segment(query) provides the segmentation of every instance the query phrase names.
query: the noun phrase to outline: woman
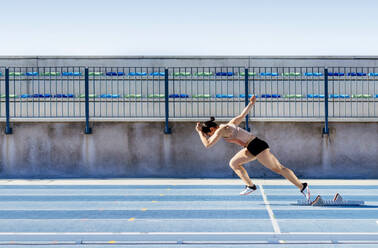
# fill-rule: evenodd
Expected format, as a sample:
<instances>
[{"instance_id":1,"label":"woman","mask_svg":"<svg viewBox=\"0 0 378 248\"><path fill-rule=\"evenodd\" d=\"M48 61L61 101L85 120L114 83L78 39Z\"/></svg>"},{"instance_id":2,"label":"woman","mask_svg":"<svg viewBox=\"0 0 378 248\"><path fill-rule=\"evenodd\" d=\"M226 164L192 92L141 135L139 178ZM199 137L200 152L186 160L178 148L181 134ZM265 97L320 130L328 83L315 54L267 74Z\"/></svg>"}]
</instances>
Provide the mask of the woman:
<instances>
[{"instance_id":1,"label":"woman","mask_svg":"<svg viewBox=\"0 0 378 248\"><path fill-rule=\"evenodd\" d=\"M245 184L245 188L239 195L247 195L256 190L256 185L254 185L249 177L247 172L243 166L244 163L250 162L256 159L267 168L281 175L287 179L297 187L307 200L310 200L310 192L307 183L301 183L292 170L289 169L283 166L271 152L267 143L248 132L238 126L244 119L252 108L256 101L256 97L252 96L249 103L245 108L240 115L234 118L226 124L219 125L214 122L215 118L211 116L211 120L206 122L203 124L197 122L196 129L204 146L208 148L215 144L221 138L228 142L238 144L244 148L235 155L230 161L229 165Z\"/></svg>"}]
</instances>

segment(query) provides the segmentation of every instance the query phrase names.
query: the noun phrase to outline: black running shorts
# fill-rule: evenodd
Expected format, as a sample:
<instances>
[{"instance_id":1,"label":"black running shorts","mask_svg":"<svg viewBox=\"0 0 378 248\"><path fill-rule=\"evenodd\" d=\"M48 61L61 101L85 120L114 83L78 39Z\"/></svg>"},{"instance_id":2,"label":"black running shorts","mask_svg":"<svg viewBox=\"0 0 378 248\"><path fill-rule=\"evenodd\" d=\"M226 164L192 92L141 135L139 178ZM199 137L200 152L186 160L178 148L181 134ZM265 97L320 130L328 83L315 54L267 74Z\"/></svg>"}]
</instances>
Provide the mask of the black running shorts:
<instances>
[{"instance_id":1,"label":"black running shorts","mask_svg":"<svg viewBox=\"0 0 378 248\"><path fill-rule=\"evenodd\" d=\"M264 141L256 137L256 138L251 141L248 145L247 148L250 153L255 156L256 156L263 151L268 148L269 148L269 145Z\"/></svg>"}]
</instances>

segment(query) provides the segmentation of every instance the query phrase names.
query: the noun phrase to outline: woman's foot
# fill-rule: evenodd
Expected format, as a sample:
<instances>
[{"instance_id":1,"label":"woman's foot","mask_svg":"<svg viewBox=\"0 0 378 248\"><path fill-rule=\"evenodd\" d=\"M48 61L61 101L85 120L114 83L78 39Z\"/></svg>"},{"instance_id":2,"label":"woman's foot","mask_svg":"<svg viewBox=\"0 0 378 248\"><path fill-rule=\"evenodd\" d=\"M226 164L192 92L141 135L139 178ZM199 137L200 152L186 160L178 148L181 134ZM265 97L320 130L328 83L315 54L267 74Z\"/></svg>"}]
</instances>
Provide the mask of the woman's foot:
<instances>
[{"instance_id":1,"label":"woman's foot","mask_svg":"<svg viewBox=\"0 0 378 248\"><path fill-rule=\"evenodd\" d=\"M300 192L305 196L306 200L310 201L310 192L309 187L307 183L302 183L302 188Z\"/></svg>"},{"instance_id":2,"label":"woman's foot","mask_svg":"<svg viewBox=\"0 0 378 248\"><path fill-rule=\"evenodd\" d=\"M255 191L256 189L257 191L257 189L256 185L252 185L254 186L245 186L245 188L241 193L240 191L240 195L248 195Z\"/></svg>"}]
</instances>

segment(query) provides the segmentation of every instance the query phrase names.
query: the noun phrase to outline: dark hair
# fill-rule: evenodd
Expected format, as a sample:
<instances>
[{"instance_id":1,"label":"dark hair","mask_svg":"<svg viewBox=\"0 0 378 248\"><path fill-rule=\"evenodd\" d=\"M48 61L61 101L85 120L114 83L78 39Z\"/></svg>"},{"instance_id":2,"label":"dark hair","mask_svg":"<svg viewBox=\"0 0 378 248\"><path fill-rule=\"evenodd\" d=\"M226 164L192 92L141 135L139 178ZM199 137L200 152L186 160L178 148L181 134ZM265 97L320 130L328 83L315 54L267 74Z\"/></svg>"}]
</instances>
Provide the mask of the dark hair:
<instances>
[{"instance_id":1,"label":"dark hair","mask_svg":"<svg viewBox=\"0 0 378 248\"><path fill-rule=\"evenodd\" d=\"M202 126L202 132L206 134L212 131L209 129L212 127L218 127L218 124L214 122L215 118L214 117L210 117L210 121L204 122Z\"/></svg>"}]
</instances>

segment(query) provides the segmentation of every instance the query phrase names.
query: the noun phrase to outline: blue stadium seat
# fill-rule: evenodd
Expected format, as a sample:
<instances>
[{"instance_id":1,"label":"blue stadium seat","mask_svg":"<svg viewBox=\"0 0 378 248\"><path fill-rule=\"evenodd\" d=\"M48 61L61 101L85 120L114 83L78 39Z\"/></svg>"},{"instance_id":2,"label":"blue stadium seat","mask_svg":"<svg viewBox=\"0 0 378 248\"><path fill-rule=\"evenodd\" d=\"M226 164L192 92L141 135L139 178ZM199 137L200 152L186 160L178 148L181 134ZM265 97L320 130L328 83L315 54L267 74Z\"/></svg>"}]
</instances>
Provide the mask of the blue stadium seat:
<instances>
[{"instance_id":1,"label":"blue stadium seat","mask_svg":"<svg viewBox=\"0 0 378 248\"><path fill-rule=\"evenodd\" d=\"M0 71L0 76L1 78L2 74Z\"/></svg>"},{"instance_id":2,"label":"blue stadium seat","mask_svg":"<svg viewBox=\"0 0 378 248\"><path fill-rule=\"evenodd\" d=\"M330 93L329 98L338 98L341 97L337 94L331 94Z\"/></svg>"},{"instance_id":3,"label":"blue stadium seat","mask_svg":"<svg viewBox=\"0 0 378 248\"><path fill-rule=\"evenodd\" d=\"M189 98L189 95L185 94L173 94L169 95L169 98Z\"/></svg>"},{"instance_id":4,"label":"blue stadium seat","mask_svg":"<svg viewBox=\"0 0 378 248\"><path fill-rule=\"evenodd\" d=\"M272 98L280 98L281 96L282 95L276 94L272 94Z\"/></svg>"},{"instance_id":5,"label":"blue stadium seat","mask_svg":"<svg viewBox=\"0 0 378 248\"><path fill-rule=\"evenodd\" d=\"M272 95L268 94L263 94L262 93L261 98L272 98Z\"/></svg>"},{"instance_id":6,"label":"blue stadium seat","mask_svg":"<svg viewBox=\"0 0 378 248\"><path fill-rule=\"evenodd\" d=\"M74 94L57 94L53 96L56 98L74 98L75 97Z\"/></svg>"},{"instance_id":7,"label":"blue stadium seat","mask_svg":"<svg viewBox=\"0 0 378 248\"><path fill-rule=\"evenodd\" d=\"M312 72L310 73L308 72L303 74L306 76L323 76L323 73L315 72L314 73Z\"/></svg>"},{"instance_id":8,"label":"blue stadium seat","mask_svg":"<svg viewBox=\"0 0 378 248\"><path fill-rule=\"evenodd\" d=\"M106 72L106 76L124 76L125 75L124 72Z\"/></svg>"},{"instance_id":9,"label":"blue stadium seat","mask_svg":"<svg viewBox=\"0 0 378 248\"><path fill-rule=\"evenodd\" d=\"M261 75L259 76L278 76L279 74L278 73L264 72L259 74Z\"/></svg>"},{"instance_id":10,"label":"blue stadium seat","mask_svg":"<svg viewBox=\"0 0 378 248\"><path fill-rule=\"evenodd\" d=\"M346 75L351 76L366 76L367 74L366 73L362 73L358 72L357 73L355 72L351 72Z\"/></svg>"},{"instance_id":11,"label":"blue stadium seat","mask_svg":"<svg viewBox=\"0 0 378 248\"><path fill-rule=\"evenodd\" d=\"M27 72L26 71L25 76L38 76L38 72Z\"/></svg>"},{"instance_id":12,"label":"blue stadium seat","mask_svg":"<svg viewBox=\"0 0 378 248\"><path fill-rule=\"evenodd\" d=\"M378 76L378 73L370 73L367 75L372 76Z\"/></svg>"},{"instance_id":13,"label":"blue stadium seat","mask_svg":"<svg viewBox=\"0 0 378 248\"><path fill-rule=\"evenodd\" d=\"M232 76L235 74L232 72L218 72L217 71L216 76Z\"/></svg>"},{"instance_id":14,"label":"blue stadium seat","mask_svg":"<svg viewBox=\"0 0 378 248\"><path fill-rule=\"evenodd\" d=\"M339 94L340 98L350 98L350 95L344 94L340 94L340 96Z\"/></svg>"},{"instance_id":15,"label":"blue stadium seat","mask_svg":"<svg viewBox=\"0 0 378 248\"><path fill-rule=\"evenodd\" d=\"M104 94L100 95L100 98L120 98L121 96L117 94Z\"/></svg>"},{"instance_id":16,"label":"blue stadium seat","mask_svg":"<svg viewBox=\"0 0 378 248\"><path fill-rule=\"evenodd\" d=\"M130 76L145 76L148 74L145 72L131 72L127 74Z\"/></svg>"},{"instance_id":17,"label":"blue stadium seat","mask_svg":"<svg viewBox=\"0 0 378 248\"><path fill-rule=\"evenodd\" d=\"M235 95L227 94L216 94L216 98L233 98L234 96Z\"/></svg>"},{"instance_id":18,"label":"blue stadium seat","mask_svg":"<svg viewBox=\"0 0 378 248\"><path fill-rule=\"evenodd\" d=\"M53 96L50 94L32 94L34 95L30 95L29 97L38 98L49 98Z\"/></svg>"},{"instance_id":19,"label":"blue stadium seat","mask_svg":"<svg viewBox=\"0 0 378 248\"><path fill-rule=\"evenodd\" d=\"M83 74L80 72L64 72L63 71L62 76L80 76Z\"/></svg>"},{"instance_id":20,"label":"blue stadium seat","mask_svg":"<svg viewBox=\"0 0 378 248\"><path fill-rule=\"evenodd\" d=\"M309 94L308 93L307 98L323 98L326 97L322 94Z\"/></svg>"},{"instance_id":21,"label":"blue stadium seat","mask_svg":"<svg viewBox=\"0 0 378 248\"><path fill-rule=\"evenodd\" d=\"M163 72L154 72L149 74L151 76L165 76L165 73Z\"/></svg>"},{"instance_id":22,"label":"blue stadium seat","mask_svg":"<svg viewBox=\"0 0 378 248\"><path fill-rule=\"evenodd\" d=\"M345 76L345 74L343 73L334 72L330 72L329 71L328 76Z\"/></svg>"},{"instance_id":23,"label":"blue stadium seat","mask_svg":"<svg viewBox=\"0 0 378 248\"><path fill-rule=\"evenodd\" d=\"M241 98L245 98L245 94L240 94L239 97ZM254 94L248 94L248 98L251 98L253 95ZM256 96L257 98L257 95Z\"/></svg>"},{"instance_id":24,"label":"blue stadium seat","mask_svg":"<svg viewBox=\"0 0 378 248\"><path fill-rule=\"evenodd\" d=\"M377 95L376 93L375 98L378 98L378 94Z\"/></svg>"}]
</instances>

